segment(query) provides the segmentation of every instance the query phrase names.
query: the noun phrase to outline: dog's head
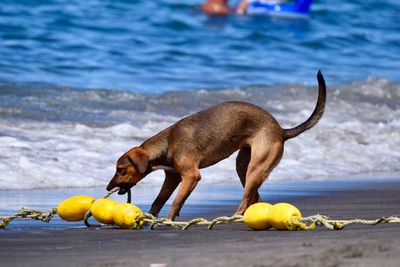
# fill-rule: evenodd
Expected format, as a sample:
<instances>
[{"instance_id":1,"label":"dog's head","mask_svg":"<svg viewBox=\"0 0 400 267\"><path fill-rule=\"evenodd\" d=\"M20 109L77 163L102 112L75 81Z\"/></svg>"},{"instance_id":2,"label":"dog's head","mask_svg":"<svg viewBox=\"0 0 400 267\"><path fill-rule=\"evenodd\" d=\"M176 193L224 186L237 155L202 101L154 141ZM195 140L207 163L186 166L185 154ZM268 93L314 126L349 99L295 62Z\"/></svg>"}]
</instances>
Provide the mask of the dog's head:
<instances>
[{"instance_id":1,"label":"dog's head","mask_svg":"<svg viewBox=\"0 0 400 267\"><path fill-rule=\"evenodd\" d=\"M114 176L107 186L107 190L109 191L116 187L120 188L118 194L122 195L126 193L130 188L137 184L141 179L145 177L147 173L148 163L149 157L142 148L137 147L130 150L123 155L118 159L116 168L116 172Z\"/></svg>"}]
</instances>

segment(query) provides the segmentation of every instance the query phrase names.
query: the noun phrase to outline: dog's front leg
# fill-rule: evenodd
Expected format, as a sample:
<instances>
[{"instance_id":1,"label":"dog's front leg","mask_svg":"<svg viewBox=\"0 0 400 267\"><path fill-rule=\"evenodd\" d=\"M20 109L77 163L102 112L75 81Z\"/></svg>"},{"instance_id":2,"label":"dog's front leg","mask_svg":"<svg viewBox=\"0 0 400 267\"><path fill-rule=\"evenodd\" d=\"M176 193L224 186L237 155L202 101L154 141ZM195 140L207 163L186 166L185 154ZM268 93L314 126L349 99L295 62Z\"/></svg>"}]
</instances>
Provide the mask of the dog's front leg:
<instances>
[{"instance_id":1,"label":"dog's front leg","mask_svg":"<svg viewBox=\"0 0 400 267\"><path fill-rule=\"evenodd\" d=\"M180 174L167 170L165 172L165 179L160 191L157 197L153 203L149 212L150 213L155 216L158 216L159 212L175 190L181 181L182 180Z\"/></svg>"},{"instance_id":2,"label":"dog's front leg","mask_svg":"<svg viewBox=\"0 0 400 267\"><path fill-rule=\"evenodd\" d=\"M179 216L179 213L184 203L197 184L201 178L199 170L196 168L194 169L187 169L181 173L182 182L179 188L179 190L173 202L168 215L168 219L173 220L177 216Z\"/></svg>"}]
</instances>

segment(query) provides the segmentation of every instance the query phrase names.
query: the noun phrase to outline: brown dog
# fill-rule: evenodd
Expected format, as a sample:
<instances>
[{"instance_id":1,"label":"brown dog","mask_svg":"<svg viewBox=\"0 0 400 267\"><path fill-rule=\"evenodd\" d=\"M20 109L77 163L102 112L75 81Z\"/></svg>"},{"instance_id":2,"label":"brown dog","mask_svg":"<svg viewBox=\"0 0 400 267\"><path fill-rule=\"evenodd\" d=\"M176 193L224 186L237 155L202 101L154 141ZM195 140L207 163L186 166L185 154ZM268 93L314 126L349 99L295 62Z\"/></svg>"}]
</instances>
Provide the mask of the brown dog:
<instances>
[{"instance_id":1,"label":"brown dog","mask_svg":"<svg viewBox=\"0 0 400 267\"><path fill-rule=\"evenodd\" d=\"M261 200L257 190L280 160L282 156L285 141L298 135L316 125L324 111L326 96L326 88L324 79L320 71L318 73L319 94L317 104L312 114L306 121L291 129L282 129L271 114L259 107L245 102L225 102L217 105L184 118L146 141L138 147L134 147L119 158L115 175L108 185L107 191L119 186L119 194L124 194L133 186L147 175L157 169L165 169L165 179L159 194L151 206L150 213L156 216L177 187L181 183L179 190L168 214L168 218L172 220L177 216L184 203L201 178L199 169L210 166L228 157L239 149L236 161L236 169L244 189L242 201L235 214L242 215L248 206Z\"/></svg>"}]
</instances>

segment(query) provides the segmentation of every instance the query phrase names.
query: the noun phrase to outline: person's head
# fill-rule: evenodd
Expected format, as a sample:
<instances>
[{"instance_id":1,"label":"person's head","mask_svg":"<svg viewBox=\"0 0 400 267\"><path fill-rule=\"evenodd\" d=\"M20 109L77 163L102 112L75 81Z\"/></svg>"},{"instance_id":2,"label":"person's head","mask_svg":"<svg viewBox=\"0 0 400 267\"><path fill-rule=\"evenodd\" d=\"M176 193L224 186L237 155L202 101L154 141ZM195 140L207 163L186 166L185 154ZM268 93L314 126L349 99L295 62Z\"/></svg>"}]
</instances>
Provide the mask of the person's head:
<instances>
[{"instance_id":1,"label":"person's head","mask_svg":"<svg viewBox=\"0 0 400 267\"><path fill-rule=\"evenodd\" d=\"M229 13L229 9L227 5L227 0L206 0L206 1L202 6L202 11L210 15L226 15Z\"/></svg>"}]
</instances>

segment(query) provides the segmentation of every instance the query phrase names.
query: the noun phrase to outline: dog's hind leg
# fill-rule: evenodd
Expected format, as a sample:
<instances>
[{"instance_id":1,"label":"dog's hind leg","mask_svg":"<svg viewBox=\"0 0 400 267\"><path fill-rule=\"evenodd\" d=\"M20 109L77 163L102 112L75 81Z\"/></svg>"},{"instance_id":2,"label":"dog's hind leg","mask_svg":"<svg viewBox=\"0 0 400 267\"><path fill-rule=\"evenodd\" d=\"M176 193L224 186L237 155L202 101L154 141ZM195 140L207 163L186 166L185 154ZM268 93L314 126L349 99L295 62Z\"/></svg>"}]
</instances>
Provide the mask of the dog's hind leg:
<instances>
[{"instance_id":1,"label":"dog's hind leg","mask_svg":"<svg viewBox=\"0 0 400 267\"><path fill-rule=\"evenodd\" d=\"M198 182L201 178L200 173L197 167L187 168L186 166L181 173L182 181L179 187L179 190L171 206L168 216L169 219L172 220L177 216L179 216L179 213L184 203L190 194L196 186Z\"/></svg>"},{"instance_id":2,"label":"dog's hind leg","mask_svg":"<svg viewBox=\"0 0 400 267\"><path fill-rule=\"evenodd\" d=\"M181 181L181 177L178 173L166 170L165 173L165 179L160 191L157 197L153 203L149 212L150 213L155 216L158 216L159 212L175 190Z\"/></svg>"},{"instance_id":3,"label":"dog's hind leg","mask_svg":"<svg viewBox=\"0 0 400 267\"><path fill-rule=\"evenodd\" d=\"M270 144L268 149L252 149L251 154L251 158L247 169L245 185L242 200L239 207L235 213L237 215L242 215L255 198L257 194L258 189L268 176L273 169L279 162L281 158L283 151L283 144L280 142L275 142L274 144Z\"/></svg>"},{"instance_id":4,"label":"dog's hind leg","mask_svg":"<svg viewBox=\"0 0 400 267\"><path fill-rule=\"evenodd\" d=\"M243 187L245 187L246 179L246 175L251 156L251 147L249 146L245 146L240 149L240 150L236 159L236 170L241 182ZM249 203L251 204L258 203L256 202L261 202L262 200L258 192L259 191L257 191L255 196L251 202Z\"/></svg>"}]
</instances>

